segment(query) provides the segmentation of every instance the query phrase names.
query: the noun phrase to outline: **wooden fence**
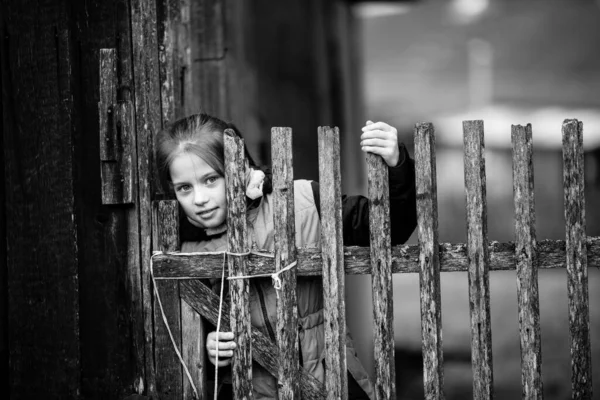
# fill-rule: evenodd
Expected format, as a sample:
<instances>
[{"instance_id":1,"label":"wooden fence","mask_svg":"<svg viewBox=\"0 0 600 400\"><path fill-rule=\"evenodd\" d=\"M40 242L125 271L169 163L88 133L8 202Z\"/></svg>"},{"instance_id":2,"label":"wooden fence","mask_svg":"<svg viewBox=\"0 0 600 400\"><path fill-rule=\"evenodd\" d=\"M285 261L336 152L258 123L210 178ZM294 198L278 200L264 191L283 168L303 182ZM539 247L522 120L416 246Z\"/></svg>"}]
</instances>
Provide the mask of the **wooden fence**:
<instances>
[{"instance_id":1,"label":"wooden fence","mask_svg":"<svg viewBox=\"0 0 600 400\"><path fill-rule=\"evenodd\" d=\"M244 254L247 231L245 212L243 141L230 132L225 134L229 252L234 254L178 254L177 201L163 201L155 203L154 248L162 250L152 258L153 279L163 305L155 308L155 356L157 389L161 399L191 398L193 391L173 348L173 343L179 349L200 397L205 399L207 361L203 359L204 336L198 314L216 326L219 314L219 298L200 279L222 277L226 261L229 276L274 273L297 261L296 267L281 274L278 307L277 345L250 326L248 279L230 279L231 305L223 304L221 329L234 331L238 345L233 359L232 378L236 398L252 398L252 358L278 378L279 399L303 398L308 399L346 399L344 274L371 274L374 310L375 391L377 399L395 399L392 273L420 273L420 286L424 390L426 399L443 399L443 365L440 272L468 271L474 399L493 398L492 338L490 312L489 270L516 270L523 398L542 399L540 323L537 272L539 268L567 268L573 399L592 399L592 384L587 265L600 266L600 238L586 238L585 229L582 123L567 119L562 126L566 241L536 241L531 126L512 126L513 162L513 182L516 236L514 243L489 242L487 236L487 216L483 121L464 121L464 156L468 241L464 244L439 243L434 129L431 123L416 124L414 134L419 246L390 246L387 167L379 156L367 155L371 242L370 248L342 247L339 133L337 128L319 127L319 151L322 249L296 249L294 241L293 174L290 128L272 129L276 250L272 255ZM298 367L295 277L321 275L324 283L325 331L328 367L324 385ZM166 331L161 310L166 317L172 333Z\"/></svg>"}]
</instances>

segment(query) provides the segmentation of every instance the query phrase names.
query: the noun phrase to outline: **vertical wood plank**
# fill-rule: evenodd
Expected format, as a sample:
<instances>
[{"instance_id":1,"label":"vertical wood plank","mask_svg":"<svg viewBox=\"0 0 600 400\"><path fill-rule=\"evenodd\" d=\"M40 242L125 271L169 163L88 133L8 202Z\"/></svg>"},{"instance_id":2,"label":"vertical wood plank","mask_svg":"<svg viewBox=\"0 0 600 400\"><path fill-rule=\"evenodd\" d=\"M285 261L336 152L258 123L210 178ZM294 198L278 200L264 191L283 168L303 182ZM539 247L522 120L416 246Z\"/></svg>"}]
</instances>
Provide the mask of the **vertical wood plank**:
<instances>
[{"instance_id":1,"label":"vertical wood plank","mask_svg":"<svg viewBox=\"0 0 600 400\"><path fill-rule=\"evenodd\" d=\"M193 109L189 109L188 105L193 99L193 83L191 69L191 56L192 50L190 46L192 39L190 35L190 0L158 0L157 6L160 82L163 126L179 118L192 113ZM196 388L201 396L206 393L206 354L204 347L206 334L202 319L185 301L181 300L181 328L182 356L191 374ZM184 398L193 398L193 389L186 377L183 386Z\"/></svg>"},{"instance_id":2,"label":"vertical wood plank","mask_svg":"<svg viewBox=\"0 0 600 400\"><path fill-rule=\"evenodd\" d=\"M228 252L242 254L247 251L248 237L246 215L244 141L228 128L224 133L225 155L225 172L227 203L227 228ZM231 330L234 335L237 345L232 361L232 387L235 399L253 399L252 378L251 336L249 285L247 279L234 279L229 282L231 306ZM229 276L243 276L248 274L244 256L237 256L229 254L228 258Z\"/></svg>"},{"instance_id":3,"label":"vertical wood plank","mask_svg":"<svg viewBox=\"0 0 600 400\"><path fill-rule=\"evenodd\" d=\"M293 177L292 148L292 128L275 127L271 129L273 174L273 189L275 262L276 272L281 270L297 260L295 238L294 188ZM277 293L277 317L276 332L279 351L278 385L278 396L279 400L300 398L298 374L299 362L297 302L296 288L297 284L296 275L297 268L293 268L280 274L281 288Z\"/></svg>"},{"instance_id":4,"label":"vertical wood plank","mask_svg":"<svg viewBox=\"0 0 600 400\"><path fill-rule=\"evenodd\" d=\"M145 306L144 297L152 288L143 289L144 280L142 269L140 231L141 222L140 218L138 174L137 167L135 181L138 186L138 193L135 199L135 207L126 209L124 222L118 220L115 231L122 227L125 231L126 261L125 289L129 300L124 322L131 325L132 347L130 351L135 364L133 372L133 388L135 393L140 394L148 393L152 386L148 384L146 367L148 359L152 359L152 353L147 353L146 330L146 324L150 315ZM134 94L135 77L133 72L134 66L134 58L132 40L132 12L129 0L117 0L115 3L117 32L115 37L117 54L117 101L135 101ZM137 104L135 104L135 120L136 154L139 122L137 118ZM85 14L88 15L88 10L84 9Z\"/></svg>"},{"instance_id":5,"label":"vertical wood plank","mask_svg":"<svg viewBox=\"0 0 600 400\"><path fill-rule=\"evenodd\" d=\"M437 183L435 156L435 132L432 123L420 123L415 126L414 135L418 226L419 248L421 315L421 329L422 339L424 391L426 399L443 399L443 359L442 336L441 303L440 274L438 230Z\"/></svg>"},{"instance_id":6,"label":"vertical wood plank","mask_svg":"<svg viewBox=\"0 0 600 400\"><path fill-rule=\"evenodd\" d=\"M328 349L325 360L326 370L325 383L327 398L331 400L348 399L348 388L346 348L345 280L344 265L342 220L340 154L340 136L338 127L319 127L318 132L319 173L320 191L321 228L322 270L325 322L325 348Z\"/></svg>"},{"instance_id":7,"label":"vertical wood plank","mask_svg":"<svg viewBox=\"0 0 600 400\"><path fill-rule=\"evenodd\" d=\"M388 167L380 156L372 154L367 154L368 192L370 220L370 249L372 272L372 288L374 319L374 345L376 378L375 387L375 395L377 400L390 399L396 399L395 380L394 343L393 322L393 294L391 264L391 240L390 227Z\"/></svg>"},{"instance_id":8,"label":"vertical wood plank","mask_svg":"<svg viewBox=\"0 0 600 400\"><path fill-rule=\"evenodd\" d=\"M183 377L181 365L172 343L167 329L164 324L163 317L157 298L154 298L154 353L156 373L156 391L160 399L178 400L182 398L183 388ZM153 248L162 251L174 251L179 250L178 207L177 201L173 200L153 201ZM170 329L178 349L181 349L181 316L179 293L179 283L175 280L155 280L155 284L160 296L160 300Z\"/></svg>"},{"instance_id":9,"label":"vertical wood plank","mask_svg":"<svg viewBox=\"0 0 600 400\"><path fill-rule=\"evenodd\" d=\"M154 165L154 136L161 127L161 101L159 80L157 26L156 6L155 1L131 0L130 4L131 12L131 30L134 79L134 91L136 118L138 165L138 201L141 268L141 282L144 322L144 349L145 357L146 393L152 397L156 396L155 370L153 355L153 333L152 286L150 274L151 241L152 197L160 188L157 170Z\"/></svg>"},{"instance_id":10,"label":"vertical wood plank","mask_svg":"<svg viewBox=\"0 0 600 400\"><path fill-rule=\"evenodd\" d=\"M564 120L562 127L563 143L563 170L566 234L566 255L569 308L569 326L571 346L571 382L573 399L592 399L592 371L591 358L587 262L584 179L583 134L583 124L577 120Z\"/></svg>"},{"instance_id":11,"label":"vertical wood plank","mask_svg":"<svg viewBox=\"0 0 600 400\"><path fill-rule=\"evenodd\" d=\"M541 341L539 312L538 271L538 262L535 220L532 129L530 123L526 126L514 125L511 128L513 159L513 184L515 215L515 247L517 278L517 288L521 357L521 378L523 398L528 399L543 399L543 389L541 373Z\"/></svg>"},{"instance_id":12,"label":"vertical wood plank","mask_svg":"<svg viewBox=\"0 0 600 400\"><path fill-rule=\"evenodd\" d=\"M122 198L122 188L119 183L120 179L117 161L117 147L114 129L114 114L113 105L117 104L117 58L115 49L100 49L99 56L99 99L98 106L99 128L99 143L101 170L102 204L118 204Z\"/></svg>"},{"instance_id":13,"label":"vertical wood plank","mask_svg":"<svg viewBox=\"0 0 600 400\"><path fill-rule=\"evenodd\" d=\"M474 399L493 399L493 380L491 331L489 277L489 258L487 232L487 216L483 120L463 121L464 141L464 165L467 217L467 237L469 296L471 328L471 341Z\"/></svg>"},{"instance_id":14,"label":"vertical wood plank","mask_svg":"<svg viewBox=\"0 0 600 400\"><path fill-rule=\"evenodd\" d=\"M113 109L115 124L115 128L117 151L117 162L119 170L119 181L117 183L121 189L121 194L120 203L125 204L133 204L137 199L136 150L136 141L133 101L125 101L114 105Z\"/></svg>"}]
</instances>

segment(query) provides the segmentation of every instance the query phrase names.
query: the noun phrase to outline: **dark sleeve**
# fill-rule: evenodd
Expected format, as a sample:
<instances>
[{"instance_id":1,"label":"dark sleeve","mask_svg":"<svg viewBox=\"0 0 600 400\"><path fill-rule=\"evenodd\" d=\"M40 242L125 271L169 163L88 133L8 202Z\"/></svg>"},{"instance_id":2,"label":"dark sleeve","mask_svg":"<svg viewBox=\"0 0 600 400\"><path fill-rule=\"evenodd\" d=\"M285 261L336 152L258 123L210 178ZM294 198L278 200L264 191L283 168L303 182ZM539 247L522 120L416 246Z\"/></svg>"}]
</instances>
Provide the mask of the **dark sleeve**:
<instances>
[{"instance_id":1,"label":"dark sleeve","mask_svg":"<svg viewBox=\"0 0 600 400\"><path fill-rule=\"evenodd\" d=\"M402 244L408 240L417 225L416 212L416 195L414 162L410 157L404 145L400 144L400 161L397 167L389 167L390 209L391 241L392 245ZM342 200L343 240L345 246L370 246L369 223L369 214L368 199L363 196L351 196L343 195ZM320 200L318 183L312 181L312 187L316 205L320 216Z\"/></svg>"}]
</instances>

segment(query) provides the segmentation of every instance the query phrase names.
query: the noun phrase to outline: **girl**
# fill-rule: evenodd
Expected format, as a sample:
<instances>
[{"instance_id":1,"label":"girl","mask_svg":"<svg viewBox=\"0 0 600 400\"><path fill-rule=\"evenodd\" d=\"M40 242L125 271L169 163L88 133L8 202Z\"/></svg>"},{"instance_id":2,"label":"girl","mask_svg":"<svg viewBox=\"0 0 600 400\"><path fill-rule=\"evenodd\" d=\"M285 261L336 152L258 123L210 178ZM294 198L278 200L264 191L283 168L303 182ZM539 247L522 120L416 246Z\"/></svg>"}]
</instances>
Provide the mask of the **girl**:
<instances>
[{"instance_id":1,"label":"girl","mask_svg":"<svg viewBox=\"0 0 600 400\"><path fill-rule=\"evenodd\" d=\"M178 120L157 135L157 163L162 180L173 190L182 209L181 234L183 252L223 251L227 249L226 226L227 205L224 172L224 155L223 132L229 128L240 134L234 126L206 114L197 114ZM404 145L398 143L396 129L385 123L368 121L361 136L362 151L381 155L389 167L391 232L392 244L404 243L410 236L416 225L416 213L414 165ZM300 360L303 368L322 381L324 377L324 342L322 282L319 278L297 278L297 291L300 352ZM265 176L246 151L250 167L246 183L254 190L247 191L248 201L247 212L248 228L252 249L274 251L271 187L268 169ZM294 182L294 192L297 247L320 247L319 191L317 182L299 180ZM276 294L270 279L250 279L251 322L254 329L258 329L275 341L276 311ZM369 246L368 200L361 196L343 196L343 245ZM373 389L366 372L357 357L351 339L347 337L347 354L349 399L374 399ZM210 332L205 343L209 359L214 365L218 351L218 367L229 365L236 346L232 332ZM255 399L276 399L276 379L256 363L253 367L253 384ZM262 186L255 185L262 180Z\"/></svg>"}]
</instances>

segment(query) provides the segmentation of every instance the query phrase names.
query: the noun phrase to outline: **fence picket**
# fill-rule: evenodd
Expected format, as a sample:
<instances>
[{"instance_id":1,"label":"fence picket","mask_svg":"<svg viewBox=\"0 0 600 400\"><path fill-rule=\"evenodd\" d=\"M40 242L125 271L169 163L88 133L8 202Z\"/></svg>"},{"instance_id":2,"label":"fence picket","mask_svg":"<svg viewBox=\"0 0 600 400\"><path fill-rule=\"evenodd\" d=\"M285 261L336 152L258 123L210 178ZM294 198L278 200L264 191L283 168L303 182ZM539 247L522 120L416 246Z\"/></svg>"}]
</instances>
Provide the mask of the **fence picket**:
<instances>
[{"instance_id":1,"label":"fence picket","mask_svg":"<svg viewBox=\"0 0 600 400\"><path fill-rule=\"evenodd\" d=\"M225 154L225 170L227 205L227 228L228 250L231 253L241 254L247 251L248 236L246 218L245 173L244 141L231 129L227 129L224 134ZM252 378L251 333L249 284L246 279L234 279L229 281L231 308L231 329L236 339L237 346L233 356L232 369L232 387L235 399L253 399ZM230 277L247 275L245 256L231 254L227 257Z\"/></svg>"},{"instance_id":2,"label":"fence picket","mask_svg":"<svg viewBox=\"0 0 600 400\"><path fill-rule=\"evenodd\" d=\"M524 399L543 399L543 387L541 373L541 345L538 282L538 263L535 220L533 162L532 128L529 123L527 126L513 125L511 129L513 156L513 184L515 215L515 252L517 275L517 288L521 357L521 379Z\"/></svg>"},{"instance_id":3,"label":"fence picket","mask_svg":"<svg viewBox=\"0 0 600 400\"><path fill-rule=\"evenodd\" d=\"M161 309L157 303L158 299L154 297L154 361L156 368L156 390L161 399L172 400L182 399L183 389L183 374L180 362L175 352L167 329L163 323L163 319ZM170 201L156 201L152 203L153 248L162 251L174 251L179 250L178 202L174 200ZM181 349L181 317L179 290L179 282L171 280L156 280L155 284L160 296L160 300L176 345Z\"/></svg>"},{"instance_id":4,"label":"fence picket","mask_svg":"<svg viewBox=\"0 0 600 400\"><path fill-rule=\"evenodd\" d=\"M370 221L370 250L372 274L372 288L374 319L374 344L376 381L375 386L375 396L377 400L387 400L396 398L395 379L393 318L393 296L391 262L391 239L390 228L388 167L380 156L368 153L367 158L369 211Z\"/></svg>"},{"instance_id":5,"label":"fence picket","mask_svg":"<svg viewBox=\"0 0 600 400\"><path fill-rule=\"evenodd\" d=\"M292 158L292 128L272 128L273 193L274 213L274 225L275 263L276 271L280 271L296 261L294 197L293 169ZM279 349L278 386L278 396L279 400L299 399L299 392L297 376L299 365L297 298L296 291L297 284L295 267L280 274L281 287L278 291L277 300L277 341Z\"/></svg>"},{"instance_id":6,"label":"fence picket","mask_svg":"<svg viewBox=\"0 0 600 400\"><path fill-rule=\"evenodd\" d=\"M569 318L571 349L571 382L573 399L592 399L592 375L589 312L589 301L587 267L584 183L584 165L582 135L583 129L582 123L577 120L565 120L562 127L563 143L563 169L566 234L566 257L569 306Z\"/></svg>"},{"instance_id":7,"label":"fence picket","mask_svg":"<svg viewBox=\"0 0 600 400\"><path fill-rule=\"evenodd\" d=\"M429 123L416 124L414 132L415 160L419 248L421 315L421 321L424 391L426 399L443 399L443 361L440 275L438 232L437 188L435 154L435 134L433 125Z\"/></svg>"},{"instance_id":8,"label":"fence picket","mask_svg":"<svg viewBox=\"0 0 600 400\"><path fill-rule=\"evenodd\" d=\"M489 258L487 238L487 217L486 192L483 120L463 121L464 141L464 166L467 212L467 236L469 295L471 326L471 341L474 399L479 400L493 398L493 382L491 328L490 311L489 270Z\"/></svg>"},{"instance_id":9,"label":"fence picket","mask_svg":"<svg viewBox=\"0 0 600 400\"><path fill-rule=\"evenodd\" d=\"M347 376L346 343L345 282L342 225L340 154L339 128L319 127L318 135L319 171L320 193L321 227L322 274L323 278L325 331L325 347L328 349L325 360L327 366L325 383L328 400L348 399Z\"/></svg>"}]
</instances>

